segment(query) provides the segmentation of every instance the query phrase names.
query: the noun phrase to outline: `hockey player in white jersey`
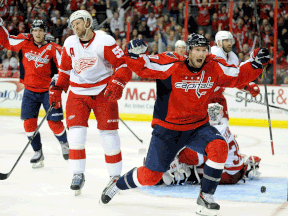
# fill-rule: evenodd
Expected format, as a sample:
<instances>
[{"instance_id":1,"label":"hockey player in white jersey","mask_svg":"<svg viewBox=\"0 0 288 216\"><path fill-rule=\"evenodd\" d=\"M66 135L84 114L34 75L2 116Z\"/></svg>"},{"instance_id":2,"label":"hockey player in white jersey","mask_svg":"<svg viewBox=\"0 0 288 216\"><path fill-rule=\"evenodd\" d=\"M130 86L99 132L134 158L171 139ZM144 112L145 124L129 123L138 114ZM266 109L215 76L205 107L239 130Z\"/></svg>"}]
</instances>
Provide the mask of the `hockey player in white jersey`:
<instances>
[{"instance_id":1,"label":"hockey player in white jersey","mask_svg":"<svg viewBox=\"0 0 288 216\"><path fill-rule=\"evenodd\" d=\"M116 45L115 39L101 31L93 31L92 28L93 21L91 15L85 10L78 10L71 14L69 19L70 25L75 34L69 37L65 40L61 59L59 77L50 89L50 103L54 102L59 107L61 103L61 94L64 89L66 93L70 84L70 89L66 106L66 122L69 129L68 140L70 144L69 155L69 161L71 169L74 175L70 189L76 190L75 195L79 195L84 184L85 180L84 174L86 161L85 147L89 115L92 109L96 118L105 155L105 160L110 178L111 182L115 181L121 174L122 166L122 159L120 147L120 139L117 131L119 119L117 99L121 98L123 89L128 81L126 73L130 79L133 73L127 68L123 57L124 53L122 49ZM121 77L113 78L113 70L125 74L122 80ZM111 86L115 91L110 92Z\"/></svg>"},{"instance_id":2,"label":"hockey player in white jersey","mask_svg":"<svg viewBox=\"0 0 288 216\"><path fill-rule=\"evenodd\" d=\"M221 177L220 184L235 184L242 179L249 178L250 180L259 178L261 173L259 171L259 165L261 158L254 156L249 157L241 154L238 144L234 137L230 131L228 126L222 123L221 119L223 118L223 106L217 103L211 103L208 107L209 123L219 131L224 138L227 143L229 148L228 157L225 163L225 166ZM180 185L188 181L190 183L195 184L199 184L203 176L203 164L207 161L207 157L192 150L188 148L182 150L171 164L169 170L165 172L162 178L163 182L167 185Z\"/></svg>"},{"instance_id":3,"label":"hockey player in white jersey","mask_svg":"<svg viewBox=\"0 0 288 216\"><path fill-rule=\"evenodd\" d=\"M211 53L215 55L225 59L228 64L232 64L236 66L239 66L240 64L239 60L237 56L232 50L232 48L235 42L232 34L228 31L220 31L216 33L215 39L217 46L215 46L211 47ZM223 96L224 88L217 87L214 93L211 97L211 103L218 103L222 105L224 110L224 116L221 120L223 124L224 122L227 126L229 125L228 120L229 122L229 118L227 108L227 103L225 97ZM245 83L238 89L242 89L247 91L254 97L255 97L260 93L260 89L259 88L255 83L251 82L249 83ZM257 53L257 50L253 52Z\"/></svg>"}]
</instances>

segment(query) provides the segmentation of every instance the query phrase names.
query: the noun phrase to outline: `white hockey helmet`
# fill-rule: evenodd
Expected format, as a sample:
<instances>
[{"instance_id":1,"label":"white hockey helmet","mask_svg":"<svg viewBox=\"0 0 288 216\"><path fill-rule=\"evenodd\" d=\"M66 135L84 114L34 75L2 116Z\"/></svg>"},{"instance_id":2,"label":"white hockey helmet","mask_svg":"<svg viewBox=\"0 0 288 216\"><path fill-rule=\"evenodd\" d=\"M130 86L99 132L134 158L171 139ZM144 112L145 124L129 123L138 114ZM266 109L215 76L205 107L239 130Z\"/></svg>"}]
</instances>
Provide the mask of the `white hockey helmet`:
<instances>
[{"instance_id":1,"label":"white hockey helmet","mask_svg":"<svg viewBox=\"0 0 288 216\"><path fill-rule=\"evenodd\" d=\"M186 43L182 40L177 40L175 44L175 48L180 47L185 47L186 49Z\"/></svg>"},{"instance_id":2,"label":"white hockey helmet","mask_svg":"<svg viewBox=\"0 0 288 216\"><path fill-rule=\"evenodd\" d=\"M231 39L233 44L235 44L235 41L233 35L232 36L231 32L227 31L219 31L216 33L215 40L215 41L218 47L220 44L222 47L222 40L227 39Z\"/></svg>"},{"instance_id":3,"label":"white hockey helmet","mask_svg":"<svg viewBox=\"0 0 288 216\"><path fill-rule=\"evenodd\" d=\"M74 20L81 19L81 18L84 20L85 26L87 21L88 19L90 22L90 23L89 27L85 28L87 29L91 28L93 24L93 20L92 17L88 11L84 10L78 10L74 12L70 15L69 20L69 26L73 31L72 23Z\"/></svg>"}]
</instances>

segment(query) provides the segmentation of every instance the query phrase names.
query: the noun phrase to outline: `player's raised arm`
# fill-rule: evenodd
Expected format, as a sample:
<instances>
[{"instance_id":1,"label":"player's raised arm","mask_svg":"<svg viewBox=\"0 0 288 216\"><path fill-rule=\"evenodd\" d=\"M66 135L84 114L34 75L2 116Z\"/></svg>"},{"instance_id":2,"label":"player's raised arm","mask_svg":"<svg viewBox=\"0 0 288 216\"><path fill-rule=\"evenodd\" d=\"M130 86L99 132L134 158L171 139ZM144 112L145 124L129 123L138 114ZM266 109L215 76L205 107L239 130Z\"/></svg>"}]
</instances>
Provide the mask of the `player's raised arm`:
<instances>
[{"instance_id":1,"label":"player's raised arm","mask_svg":"<svg viewBox=\"0 0 288 216\"><path fill-rule=\"evenodd\" d=\"M126 57L126 62L128 67L139 76L143 78L160 79L165 79L169 77L177 67L180 60L178 57L171 52L171 55L164 53L152 56L148 56L144 54L147 50L147 46L142 39L136 39L131 41L127 45L128 53L130 58Z\"/></svg>"},{"instance_id":2,"label":"player's raised arm","mask_svg":"<svg viewBox=\"0 0 288 216\"><path fill-rule=\"evenodd\" d=\"M253 81L263 72L262 67L262 65L264 65L268 63L270 59L269 52L267 48L261 48L260 50L256 50L251 54L251 58L249 59L245 62L240 64L240 67L238 68L234 65L228 65L224 59L218 58L214 59L214 61L218 62L218 67L216 67L216 71L217 71L219 75L219 79L217 85L225 87L238 87L238 88Z\"/></svg>"},{"instance_id":3,"label":"player's raised arm","mask_svg":"<svg viewBox=\"0 0 288 216\"><path fill-rule=\"evenodd\" d=\"M7 49L13 51L17 52L23 47L24 43L26 43L27 40L32 40L32 36L29 34L19 34L18 36L14 36L10 35L8 31L3 25L4 23L2 18L0 18L0 44Z\"/></svg>"}]
</instances>

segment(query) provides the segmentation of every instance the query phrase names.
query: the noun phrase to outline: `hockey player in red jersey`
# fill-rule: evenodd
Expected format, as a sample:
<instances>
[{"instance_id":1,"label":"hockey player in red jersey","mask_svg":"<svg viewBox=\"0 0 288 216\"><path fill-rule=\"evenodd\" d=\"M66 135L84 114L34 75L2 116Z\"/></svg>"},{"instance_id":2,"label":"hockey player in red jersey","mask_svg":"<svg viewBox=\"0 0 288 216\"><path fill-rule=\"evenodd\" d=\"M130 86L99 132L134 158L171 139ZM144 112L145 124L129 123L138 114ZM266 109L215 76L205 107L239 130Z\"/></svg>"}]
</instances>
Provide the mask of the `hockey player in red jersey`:
<instances>
[{"instance_id":1,"label":"hockey player in red jersey","mask_svg":"<svg viewBox=\"0 0 288 216\"><path fill-rule=\"evenodd\" d=\"M227 143L229 148L228 157L225 163L224 169L222 174L221 179L219 184L235 184L242 179L247 178L251 179L255 179L260 178L259 165L261 158L254 156L243 156L240 151L239 146L235 138L231 133L228 126L221 121L223 117L223 106L217 103L210 103L208 106L209 123L219 131ZM188 148L184 148L177 156L171 164L169 170L165 172L162 178L164 183L167 185L180 185L188 181L193 184L199 184L201 179L203 178L203 164L207 161L207 157L199 153Z\"/></svg>"},{"instance_id":2,"label":"hockey player in red jersey","mask_svg":"<svg viewBox=\"0 0 288 216\"><path fill-rule=\"evenodd\" d=\"M45 41L45 36L47 29L46 24L41 20L35 20L31 26L31 34L20 34L17 36L11 36L3 25L3 21L1 18L0 25L0 44L9 50L11 50L19 53L20 65L20 82L24 84L25 88L21 108L21 117L24 121L24 128L29 140L37 128L37 122L40 106L42 104L46 112L50 107L49 100L49 95L48 91L52 76L58 72L58 61L60 60L61 50L60 46L52 42ZM65 160L68 160L69 146L67 140L66 131L62 121L63 117L63 113L62 108L58 109L53 109L47 117L49 127L59 141L62 149L62 153ZM44 158L40 135L39 131L31 143L31 144L35 154L30 161L34 169L45 166L43 162Z\"/></svg>"},{"instance_id":3,"label":"hockey player in red jersey","mask_svg":"<svg viewBox=\"0 0 288 216\"><path fill-rule=\"evenodd\" d=\"M145 162L145 166L134 168L127 173L112 184L104 189L100 201L107 205L118 191L125 190L142 186L149 186L157 184L169 167L179 150L185 146L204 155L208 158L204 166L204 176L201 183L201 190L197 202L198 206L197 213L201 215L216 215L221 206L214 201L213 195L219 183L228 153L228 146L221 134L213 127L208 122L209 118L207 112L210 97L217 86L224 87L237 87L242 84L256 79L262 72L262 64L269 62L269 54L267 48L260 49L255 58L238 68L236 66L227 64L224 59L211 54L206 54L209 47L209 42L204 36L193 33L188 39L186 43L188 58L182 62L173 52L149 56L143 55L147 48L143 41L138 39L130 41L127 46L130 58L126 58L127 66L139 76L145 78L156 78L157 99L155 103L152 124L153 129L151 141ZM116 88L113 92L119 92Z\"/></svg>"},{"instance_id":4,"label":"hockey player in red jersey","mask_svg":"<svg viewBox=\"0 0 288 216\"><path fill-rule=\"evenodd\" d=\"M78 10L71 14L69 21L75 35L69 37L65 40L61 60L59 78L50 90L50 103L55 102L57 108L61 103L61 95L62 91L67 92L69 85L70 89L66 106L66 117L67 127L69 128L68 139L70 145L69 156L69 161L73 176L72 183L70 188L75 191L75 195L79 195L85 182L84 171L85 173L86 156L85 147L89 115L92 109L96 118L99 131L105 156L105 160L111 181L119 178L122 170L122 158L120 146L120 139L118 133L118 124L119 120L117 99L120 99L121 95L110 94L111 89L117 88L122 92L126 83L132 78L132 72L128 69L124 59L124 52L116 43L115 39L102 31L93 31L92 26L93 20L90 14L85 10ZM125 74L122 77L112 78L113 69L119 74ZM109 96L104 98L104 91ZM111 84L106 88L108 81Z\"/></svg>"}]
</instances>

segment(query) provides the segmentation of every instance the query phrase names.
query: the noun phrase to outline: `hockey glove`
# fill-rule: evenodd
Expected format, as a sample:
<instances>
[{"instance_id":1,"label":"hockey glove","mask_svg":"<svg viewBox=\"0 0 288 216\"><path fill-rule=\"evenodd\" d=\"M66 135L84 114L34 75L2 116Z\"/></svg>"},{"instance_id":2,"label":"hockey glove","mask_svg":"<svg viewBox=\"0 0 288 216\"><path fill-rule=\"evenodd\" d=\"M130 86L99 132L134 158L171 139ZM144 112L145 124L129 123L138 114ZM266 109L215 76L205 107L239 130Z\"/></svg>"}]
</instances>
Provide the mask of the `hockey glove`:
<instances>
[{"instance_id":1,"label":"hockey glove","mask_svg":"<svg viewBox=\"0 0 288 216\"><path fill-rule=\"evenodd\" d=\"M262 49L258 49L254 50L252 54L251 53L251 57L255 60L251 62L253 67L253 68L257 69L262 68L262 65L268 64L269 60L270 62L270 57L269 52L267 48L260 48Z\"/></svg>"},{"instance_id":2,"label":"hockey glove","mask_svg":"<svg viewBox=\"0 0 288 216\"><path fill-rule=\"evenodd\" d=\"M258 85L253 82L251 82L246 86L243 88L250 93L253 97L255 97L260 93L260 89Z\"/></svg>"},{"instance_id":3,"label":"hockey glove","mask_svg":"<svg viewBox=\"0 0 288 216\"><path fill-rule=\"evenodd\" d=\"M144 54L147 50L148 48L147 46L142 39L133 39L135 40L131 40L127 45L127 48L129 56L134 59L137 59L138 58L140 54Z\"/></svg>"},{"instance_id":4,"label":"hockey glove","mask_svg":"<svg viewBox=\"0 0 288 216\"><path fill-rule=\"evenodd\" d=\"M112 100L114 101L118 100L122 97L123 89L125 88L126 82L125 82L118 78L112 78L109 82L104 93L104 96L108 97L108 100Z\"/></svg>"},{"instance_id":5,"label":"hockey glove","mask_svg":"<svg viewBox=\"0 0 288 216\"><path fill-rule=\"evenodd\" d=\"M57 86L56 87L56 83L58 78L58 74L54 75L50 84L49 95L49 102L51 106L52 104L55 109L59 109L61 106L61 96L63 89Z\"/></svg>"}]
</instances>

